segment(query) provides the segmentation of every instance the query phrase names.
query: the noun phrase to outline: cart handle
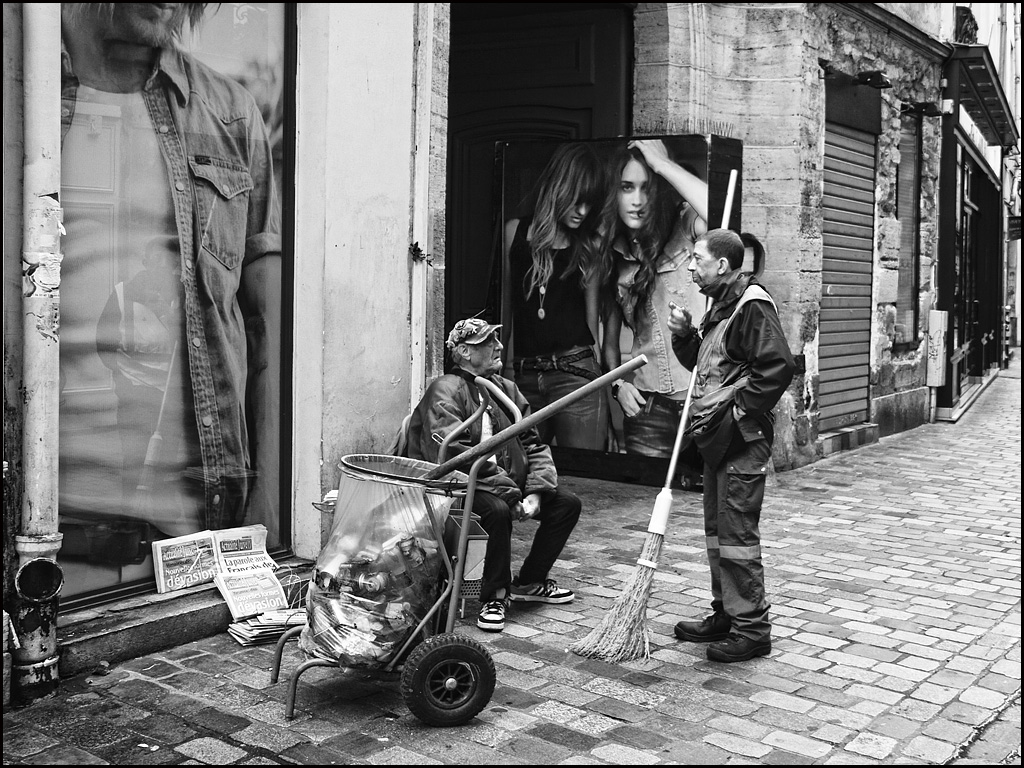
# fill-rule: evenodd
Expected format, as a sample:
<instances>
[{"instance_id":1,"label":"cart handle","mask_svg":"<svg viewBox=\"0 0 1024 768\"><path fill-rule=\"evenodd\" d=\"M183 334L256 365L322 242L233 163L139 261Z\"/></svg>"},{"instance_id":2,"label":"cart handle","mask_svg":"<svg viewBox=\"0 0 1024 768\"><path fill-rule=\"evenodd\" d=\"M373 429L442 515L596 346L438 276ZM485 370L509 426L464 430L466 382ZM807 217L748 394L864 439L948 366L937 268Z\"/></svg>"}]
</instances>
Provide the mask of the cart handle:
<instances>
[{"instance_id":1,"label":"cart handle","mask_svg":"<svg viewBox=\"0 0 1024 768\"><path fill-rule=\"evenodd\" d=\"M474 381L481 389L481 400L475 412L447 435L442 442L438 451L438 463L442 465L447 457L449 446L454 439L468 430L470 426L480 418L493 398L498 399L514 416L514 423L522 420L522 413L512 400L494 383L478 375Z\"/></svg>"},{"instance_id":2,"label":"cart handle","mask_svg":"<svg viewBox=\"0 0 1024 768\"><path fill-rule=\"evenodd\" d=\"M490 454L500 445L532 428L537 424L565 408L576 401L609 384L624 375L648 363L647 357L641 354L542 408L526 416L519 421L469 449L429 470L421 479L426 480L433 480L444 476L450 472L482 456Z\"/></svg>"}]
</instances>

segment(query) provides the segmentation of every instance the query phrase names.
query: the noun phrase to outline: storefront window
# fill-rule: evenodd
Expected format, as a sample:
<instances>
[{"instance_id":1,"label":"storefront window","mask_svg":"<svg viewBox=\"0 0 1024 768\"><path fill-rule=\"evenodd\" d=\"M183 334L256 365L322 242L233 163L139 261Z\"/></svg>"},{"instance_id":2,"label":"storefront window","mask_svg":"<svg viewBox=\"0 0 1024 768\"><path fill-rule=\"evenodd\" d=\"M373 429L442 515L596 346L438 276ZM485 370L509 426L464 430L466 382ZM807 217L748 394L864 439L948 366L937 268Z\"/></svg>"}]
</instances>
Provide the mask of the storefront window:
<instances>
[{"instance_id":1,"label":"storefront window","mask_svg":"<svg viewBox=\"0 0 1024 768\"><path fill-rule=\"evenodd\" d=\"M66 575L64 598L85 603L153 587L151 542L198 531L259 523L267 526L269 547L283 545L280 520L280 403L282 316L281 194L284 140L285 4L110 4L62 4L62 205L64 212L60 362L60 529L64 536L59 558Z\"/></svg>"}]
</instances>

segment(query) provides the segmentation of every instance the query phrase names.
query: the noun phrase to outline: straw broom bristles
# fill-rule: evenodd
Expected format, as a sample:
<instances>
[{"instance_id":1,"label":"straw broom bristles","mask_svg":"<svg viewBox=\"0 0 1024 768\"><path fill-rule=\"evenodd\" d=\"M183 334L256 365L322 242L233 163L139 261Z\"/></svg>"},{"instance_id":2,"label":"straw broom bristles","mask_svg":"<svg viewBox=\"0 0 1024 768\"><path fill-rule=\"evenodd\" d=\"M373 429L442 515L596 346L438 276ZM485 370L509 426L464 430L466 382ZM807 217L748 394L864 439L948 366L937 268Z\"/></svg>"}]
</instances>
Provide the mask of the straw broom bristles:
<instances>
[{"instance_id":1,"label":"straw broom bristles","mask_svg":"<svg viewBox=\"0 0 1024 768\"><path fill-rule=\"evenodd\" d=\"M648 534L636 569L610 611L606 613L600 625L587 636L570 646L570 650L580 656L603 659L614 662L649 658L650 648L646 614L646 608L664 536L659 534Z\"/></svg>"}]
</instances>

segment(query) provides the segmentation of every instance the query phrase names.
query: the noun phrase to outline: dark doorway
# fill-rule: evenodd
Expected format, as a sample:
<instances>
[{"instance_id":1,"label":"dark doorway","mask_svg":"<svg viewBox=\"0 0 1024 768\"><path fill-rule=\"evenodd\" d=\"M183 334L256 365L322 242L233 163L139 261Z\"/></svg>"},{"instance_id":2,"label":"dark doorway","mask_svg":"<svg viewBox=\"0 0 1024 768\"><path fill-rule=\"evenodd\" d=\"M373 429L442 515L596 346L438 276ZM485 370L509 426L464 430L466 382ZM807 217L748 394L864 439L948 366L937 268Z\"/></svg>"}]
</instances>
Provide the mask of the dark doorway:
<instances>
[{"instance_id":1,"label":"dark doorway","mask_svg":"<svg viewBox=\"0 0 1024 768\"><path fill-rule=\"evenodd\" d=\"M449 96L449 130L446 227L446 330L462 317L478 314L497 322L499 288L498 233L500 229L500 176L496 171L496 143L515 140L612 138L627 135L630 126L633 50L633 4L537 3L452 3Z\"/></svg>"}]
</instances>

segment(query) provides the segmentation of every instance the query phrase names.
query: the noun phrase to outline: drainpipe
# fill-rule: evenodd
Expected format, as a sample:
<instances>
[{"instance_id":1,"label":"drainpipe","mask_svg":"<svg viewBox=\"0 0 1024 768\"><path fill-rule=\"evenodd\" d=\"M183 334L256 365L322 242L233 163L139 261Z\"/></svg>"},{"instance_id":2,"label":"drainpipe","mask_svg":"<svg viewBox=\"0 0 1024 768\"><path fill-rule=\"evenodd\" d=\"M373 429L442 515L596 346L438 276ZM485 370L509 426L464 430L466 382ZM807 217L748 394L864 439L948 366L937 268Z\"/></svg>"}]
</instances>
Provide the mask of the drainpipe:
<instances>
[{"instance_id":1,"label":"drainpipe","mask_svg":"<svg viewBox=\"0 0 1024 768\"><path fill-rule=\"evenodd\" d=\"M24 488L20 530L14 545L20 562L15 582L17 605L11 619L22 648L14 650L12 689L23 703L52 693L58 685L56 628L59 597L64 575L55 558L61 544L57 515L58 483L59 337L60 235L63 231L60 201L60 4L23 3L24 158L23 215L23 370L24 404L23 458Z\"/></svg>"}]
</instances>

